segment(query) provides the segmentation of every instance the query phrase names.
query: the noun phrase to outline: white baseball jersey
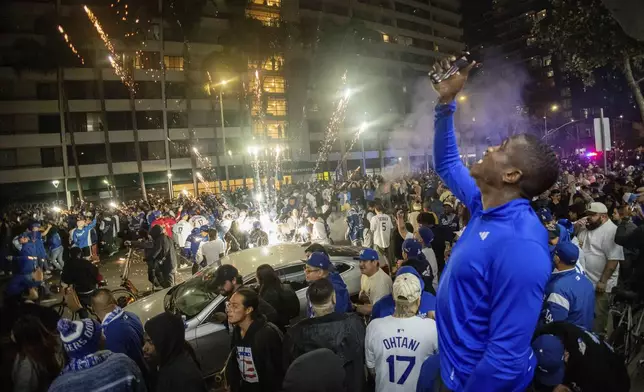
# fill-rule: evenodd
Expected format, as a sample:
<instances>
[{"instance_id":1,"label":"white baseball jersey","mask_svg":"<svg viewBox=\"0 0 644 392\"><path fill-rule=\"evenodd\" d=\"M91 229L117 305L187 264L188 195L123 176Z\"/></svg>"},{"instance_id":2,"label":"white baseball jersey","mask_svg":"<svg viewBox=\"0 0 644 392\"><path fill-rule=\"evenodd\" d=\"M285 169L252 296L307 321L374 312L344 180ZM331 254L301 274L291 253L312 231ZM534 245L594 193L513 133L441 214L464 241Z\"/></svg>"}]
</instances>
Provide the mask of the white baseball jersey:
<instances>
[{"instance_id":1,"label":"white baseball jersey","mask_svg":"<svg viewBox=\"0 0 644 392\"><path fill-rule=\"evenodd\" d=\"M376 214L370 221L370 231L372 232L373 244L378 246L382 248L388 248L390 244L391 234L393 227L392 221L389 215L383 214Z\"/></svg>"},{"instance_id":2,"label":"white baseball jersey","mask_svg":"<svg viewBox=\"0 0 644 392\"><path fill-rule=\"evenodd\" d=\"M192 216L189 220L190 222L193 226L194 227L198 228L204 225L208 225L209 223L208 219L200 215L194 215L196 216Z\"/></svg>"},{"instance_id":3,"label":"white baseball jersey","mask_svg":"<svg viewBox=\"0 0 644 392\"><path fill-rule=\"evenodd\" d=\"M191 233L193 227L191 223L187 221L182 220L178 222L173 226L173 232L175 241L179 247L183 248L188 237Z\"/></svg>"},{"instance_id":4,"label":"white baseball jersey","mask_svg":"<svg viewBox=\"0 0 644 392\"><path fill-rule=\"evenodd\" d=\"M409 318L395 318L393 315L371 321L367 328L365 342L365 355L367 368L375 370L376 386L376 392L415 392L421 367L427 357L438 352L437 331L435 321L431 319L416 316Z\"/></svg>"}]
</instances>

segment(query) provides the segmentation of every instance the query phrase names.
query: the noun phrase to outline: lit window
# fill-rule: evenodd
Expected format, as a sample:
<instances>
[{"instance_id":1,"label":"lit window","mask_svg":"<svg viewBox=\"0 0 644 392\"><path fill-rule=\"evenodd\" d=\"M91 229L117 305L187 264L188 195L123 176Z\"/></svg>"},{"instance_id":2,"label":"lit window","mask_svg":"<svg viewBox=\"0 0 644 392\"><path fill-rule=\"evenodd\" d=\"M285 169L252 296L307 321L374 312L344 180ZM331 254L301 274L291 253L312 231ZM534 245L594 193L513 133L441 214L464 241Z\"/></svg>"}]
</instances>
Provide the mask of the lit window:
<instances>
[{"instance_id":1,"label":"lit window","mask_svg":"<svg viewBox=\"0 0 644 392\"><path fill-rule=\"evenodd\" d=\"M252 102L251 111L251 115L254 116L259 116L259 115L261 111L261 102L254 101Z\"/></svg>"},{"instance_id":2,"label":"lit window","mask_svg":"<svg viewBox=\"0 0 644 392\"><path fill-rule=\"evenodd\" d=\"M138 51L134 56L134 69L143 69L147 70L152 69L160 69L160 52L142 51ZM124 56L125 59L125 53Z\"/></svg>"},{"instance_id":3,"label":"lit window","mask_svg":"<svg viewBox=\"0 0 644 392\"><path fill-rule=\"evenodd\" d=\"M275 26L279 25L279 21L280 17L279 13L274 12L257 10L253 9L246 10L246 15L251 18L261 21L264 25L269 26Z\"/></svg>"},{"instance_id":4,"label":"lit window","mask_svg":"<svg viewBox=\"0 0 644 392\"><path fill-rule=\"evenodd\" d=\"M254 121L253 126L253 131L254 135L262 137L262 136L273 139L282 139L286 137L285 132L286 126L286 122L281 120L266 120L262 121Z\"/></svg>"},{"instance_id":5,"label":"lit window","mask_svg":"<svg viewBox=\"0 0 644 392\"><path fill-rule=\"evenodd\" d=\"M181 56L164 56L164 65L166 69L166 70L170 70L183 71L184 69L184 58Z\"/></svg>"},{"instance_id":6,"label":"lit window","mask_svg":"<svg viewBox=\"0 0 644 392\"><path fill-rule=\"evenodd\" d=\"M536 14L536 20L537 22L540 21L546 17L547 11L544 9L542 10Z\"/></svg>"},{"instance_id":7,"label":"lit window","mask_svg":"<svg viewBox=\"0 0 644 392\"><path fill-rule=\"evenodd\" d=\"M589 114L589 110L588 108L584 108L583 110L582 108L582 112L584 119L588 119Z\"/></svg>"},{"instance_id":8,"label":"lit window","mask_svg":"<svg viewBox=\"0 0 644 392\"><path fill-rule=\"evenodd\" d=\"M265 92L276 93L284 93L285 89L285 82L284 77L278 76L265 76L263 84L263 88Z\"/></svg>"},{"instance_id":9,"label":"lit window","mask_svg":"<svg viewBox=\"0 0 644 392\"><path fill-rule=\"evenodd\" d=\"M287 104L285 98L269 97L267 104L266 114L277 116L286 116Z\"/></svg>"},{"instance_id":10,"label":"lit window","mask_svg":"<svg viewBox=\"0 0 644 392\"><path fill-rule=\"evenodd\" d=\"M281 0L252 0L252 3L255 4L267 6L276 7L280 7L281 3Z\"/></svg>"},{"instance_id":11,"label":"lit window","mask_svg":"<svg viewBox=\"0 0 644 392\"><path fill-rule=\"evenodd\" d=\"M527 46L533 46L536 42L536 38L532 37L528 37L530 38L527 38L526 43Z\"/></svg>"},{"instance_id":12,"label":"lit window","mask_svg":"<svg viewBox=\"0 0 644 392\"><path fill-rule=\"evenodd\" d=\"M390 42L390 38L388 34L386 34L382 33L382 37L384 42L388 43Z\"/></svg>"},{"instance_id":13,"label":"lit window","mask_svg":"<svg viewBox=\"0 0 644 392\"><path fill-rule=\"evenodd\" d=\"M272 71L277 71L281 70L282 66L283 66L284 62L283 56L279 55L274 55L265 60L261 62L261 69ZM248 69L258 69L258 63L249 60L248 65Z\"/></svg>"},{"instance_id":14,"label":"lit window","mask_svg":"<svg viewBox=\"0 0 644 392\"><path fill-rule=\"evenodd\" d=\"M543 66L546 67L551 65L552 63L552 56L548 55L549 56L545 56L543 60Z\"/></svg>"},{"instance_id":15,"label":"lit window","mask_svg":"<svg viewBox=\"0 0 644 392\"><path fill-rule=\"evenodd\" d=\"M554 71L552 70L548 70L546 74L546 75L548 78L552 78L554 75Z\"/></svg>"}]
</instances>

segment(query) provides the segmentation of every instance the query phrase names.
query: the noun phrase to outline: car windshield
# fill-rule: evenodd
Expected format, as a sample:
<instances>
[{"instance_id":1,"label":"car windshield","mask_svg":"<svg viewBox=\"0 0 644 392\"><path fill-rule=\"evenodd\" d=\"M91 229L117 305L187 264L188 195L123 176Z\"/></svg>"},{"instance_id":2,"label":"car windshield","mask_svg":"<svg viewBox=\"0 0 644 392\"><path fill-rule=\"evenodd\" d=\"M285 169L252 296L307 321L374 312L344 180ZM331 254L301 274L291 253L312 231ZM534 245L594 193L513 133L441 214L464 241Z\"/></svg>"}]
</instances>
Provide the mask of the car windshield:
<instances>
[{"instance_id":1,"label":"car windshield","mask_svg":"<svg viewBox=\"0 0 644 392\"><path fill-rule=\"evenodd\" d=\"M171 293L173 306L176 310L190 318L196 316L200 312L213 300L219 295L216 287L214 287L213 280L217 265L213 264L200 271L178 287Z\"/></svg>"}]
</instances>

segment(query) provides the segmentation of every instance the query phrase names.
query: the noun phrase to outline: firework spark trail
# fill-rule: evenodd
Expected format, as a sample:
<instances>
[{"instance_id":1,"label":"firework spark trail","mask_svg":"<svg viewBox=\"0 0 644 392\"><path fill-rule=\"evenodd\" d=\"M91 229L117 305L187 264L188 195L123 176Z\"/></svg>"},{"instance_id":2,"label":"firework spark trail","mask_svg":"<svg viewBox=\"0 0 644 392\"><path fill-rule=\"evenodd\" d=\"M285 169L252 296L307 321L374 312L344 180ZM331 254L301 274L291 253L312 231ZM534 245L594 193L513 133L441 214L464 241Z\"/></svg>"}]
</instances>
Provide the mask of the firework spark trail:
<instances>
[{"instance_id":1,"label":"firework spark trail","mask_svg":"<svg viewBox=\"0 0 644 392\"><path fill-rule=\"evenodd\" d=\"M58 30L61 34L71 50L73 54L75 54L80 60L83 65L85 64L84 61L83 57L79 54L77 50L71 41L71 39L65 31L61 25L58 25Z\"/></svg>"},{"instance_id":2,"label":"firework spark trail","mask_svg":"<svg viewBox=\"0 0 644 392\"><path fill-rule=\"evenodd\" d=\"M338 137L339 131L344 121L350 96L350 92L348 90L344 90L343 94L337 105L335 110L332 114L328 125L326 129L325 138L318 151L318 155L312 175L315 176L315 174L319 168L321 162L326 161L334 143ZM347 79L347 71L345 71L342 77L342 85L345 86Z\"/></svg>"},{"instance_id":3,"label":"firework spark trail","mask_svg":"<svg viewBox=\"0 0 644 392\"><path fill-rule=\"evenodd\" d=\"M105 46L110 54L108 58L115 72L126 86L133 94L135 89L135 84L132 75L127 72L119 55L108 36L103 29L98 19L95 15L87 6L83 6L84 9L89 19L94 26Z\"/></svg>"},{"instance_id":4,"label":"firework spark trail","mask_svg":"<svg viewBox=\"0 0 644 392\"><path fill-rule=\"evenodd\" d=\"M346 159L351 152L355 144L359 139L363 131L363 130L362 126L355 134L350 143L344 154L339 161L337 166L334 172L337 176L338 171L339 171L343 161Z\"/></svg>"}]
</instances>

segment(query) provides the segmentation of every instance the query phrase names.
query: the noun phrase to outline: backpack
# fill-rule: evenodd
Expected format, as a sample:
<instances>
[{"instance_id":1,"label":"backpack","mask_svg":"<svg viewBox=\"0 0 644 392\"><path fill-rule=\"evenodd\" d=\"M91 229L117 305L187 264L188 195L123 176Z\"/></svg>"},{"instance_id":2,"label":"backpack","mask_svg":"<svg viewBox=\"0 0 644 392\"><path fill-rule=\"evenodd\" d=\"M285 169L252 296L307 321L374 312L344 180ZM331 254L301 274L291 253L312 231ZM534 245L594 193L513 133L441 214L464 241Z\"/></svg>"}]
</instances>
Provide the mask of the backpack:
<instances>
[{"instance_id":1,"label":"backpack","mask_svg":"<svg viewBox=\"0 0 644 392\"><path fill-rule=\"evenodd\" d=\"M284 306L285 311L289 321L299 316L300 312L300 303L298 298L295 292L289 284L282 284L279 296L281 301Z\"/></svg>"}]
</instances>

